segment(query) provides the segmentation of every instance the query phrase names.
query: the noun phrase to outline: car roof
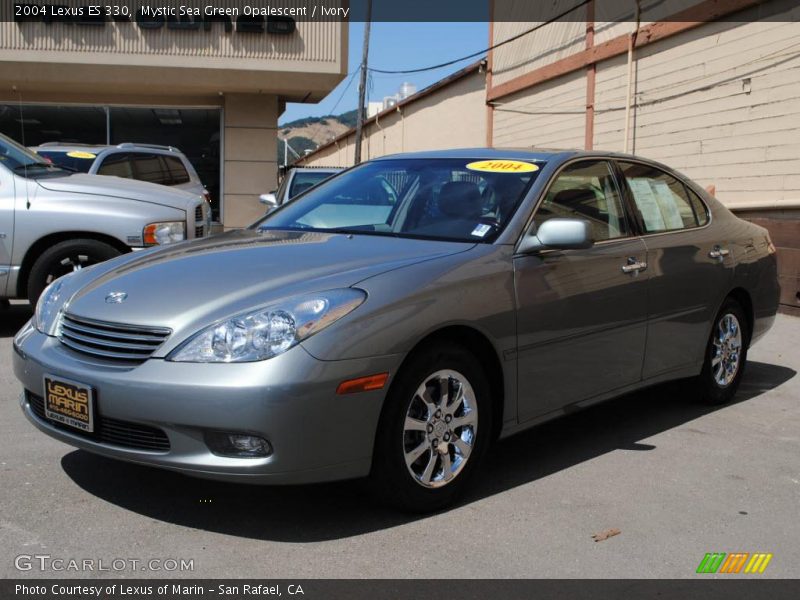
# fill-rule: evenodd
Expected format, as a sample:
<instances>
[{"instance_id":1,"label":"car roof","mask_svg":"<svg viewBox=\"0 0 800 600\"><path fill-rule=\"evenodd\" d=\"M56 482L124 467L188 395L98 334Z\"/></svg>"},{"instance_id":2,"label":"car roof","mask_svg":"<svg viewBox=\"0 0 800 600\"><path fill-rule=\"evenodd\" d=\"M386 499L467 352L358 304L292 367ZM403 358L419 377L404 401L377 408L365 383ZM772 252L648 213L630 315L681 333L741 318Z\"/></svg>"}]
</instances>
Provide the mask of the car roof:
<instances>
[{"instance_id":1,"label":"car roof","mask_svg":"<svg viewBox=\"0 0 800 600\"><path fill-rule=\"evenodd\" d=\"M182 154L179 149L171 146L157 145L153 144L123 143L115 145L97 144L89 144L53 142L48 142L32 148L35 150L48 150L60 152L81 151L92 151L99 153L108 150L114 150L131 151Z\"/></svg>"},{"instance_id":2,"label":"car roof","mask_svg":"<svg viewBox=\"0 0 800 600\"><path fill-rule=\"evenodd\" d=\"M572 158L591 157L609 157L613 158L642 160L654 164L658 162L632 155L617 152L571 149L529 148L495 148L479 147L444 150L425 151L388 155L374 159L375 161L395 159L468 159L472 160L511 159L537 161L566 160Z\"/></svg>"}]
</instances>

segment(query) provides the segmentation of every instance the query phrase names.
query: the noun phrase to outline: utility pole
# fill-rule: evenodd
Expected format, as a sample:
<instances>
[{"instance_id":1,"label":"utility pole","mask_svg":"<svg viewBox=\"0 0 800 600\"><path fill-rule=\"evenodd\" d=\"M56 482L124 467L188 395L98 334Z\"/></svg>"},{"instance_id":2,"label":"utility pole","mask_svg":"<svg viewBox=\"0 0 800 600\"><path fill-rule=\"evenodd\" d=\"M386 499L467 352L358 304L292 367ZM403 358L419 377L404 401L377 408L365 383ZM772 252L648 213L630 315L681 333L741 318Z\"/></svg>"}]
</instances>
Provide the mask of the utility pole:
<instances>
[{"instance_id":1,"label":"utility pole","mask_svg":"<svg viewBox=\"0 0 800 600\"><path fill-rule=\"evenodd\" d=\"M361 67L357 113L354 164L357 165L361 163L361 151L363 131L363 124L365 117L365 102L367 78L367 71L371 20L372 0L367 0L367 4L364 35Z\"/></svg>"}]
</instances>

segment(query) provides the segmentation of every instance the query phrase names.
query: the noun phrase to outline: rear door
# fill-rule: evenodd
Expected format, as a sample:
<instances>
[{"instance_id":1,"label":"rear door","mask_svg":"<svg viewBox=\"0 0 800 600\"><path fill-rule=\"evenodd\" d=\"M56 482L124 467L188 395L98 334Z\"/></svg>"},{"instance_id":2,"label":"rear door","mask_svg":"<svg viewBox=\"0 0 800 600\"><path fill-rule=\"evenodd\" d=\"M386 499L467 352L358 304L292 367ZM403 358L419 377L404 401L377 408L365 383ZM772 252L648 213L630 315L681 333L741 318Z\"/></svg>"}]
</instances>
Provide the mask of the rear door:
<instances>
[{"instance_id":1,"label":"rear door","mask_svg":"<svg viewBox=\"0 0 800 600\"><path fill-rule=\"evenodd\" d=\"M708 210L700 198L679 180L663 170L651 165L634 161L618 161L623 182L639 223L647 250L649 273L647 299L649 317L645 363L642 374L645 379L673 374L683 376L682 370L691 369L702 361L712 321L732 282L734 261L726 240L715 237L716 228L711 224Z\"/></svg>"},{"instance_id":2,"label":"rear door","mask_svg":"<svg viewBox=\"0 0 800 600\"><path fill-rule=\"evenodd\" d=\"M525 421L593 397L640 381L646 334L646 284L648 276L645 245L637 236L627 213L615 171L609 161L592 159L571 163L555 176L533 218L533 229L552 217L583 218L590 221L596 242L592 248L583 250L546 250L514 257L515 290L518 310L518 350L519 420Z\"/></svg>"}]
</instances>

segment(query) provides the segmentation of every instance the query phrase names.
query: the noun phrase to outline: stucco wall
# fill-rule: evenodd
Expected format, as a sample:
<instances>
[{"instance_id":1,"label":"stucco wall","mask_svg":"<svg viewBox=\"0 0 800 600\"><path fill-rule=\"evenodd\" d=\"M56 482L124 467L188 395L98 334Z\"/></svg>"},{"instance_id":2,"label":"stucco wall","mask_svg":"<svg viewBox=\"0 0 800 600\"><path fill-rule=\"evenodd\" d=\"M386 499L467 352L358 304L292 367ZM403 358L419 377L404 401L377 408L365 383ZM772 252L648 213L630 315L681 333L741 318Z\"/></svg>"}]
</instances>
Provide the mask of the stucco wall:
<instances>
[{"instance_id":1,"label":"stucco wall","mask_svg":"<svg viewBox=\"0 0 800 600\"><path fill-rule=\"evenodd\" d=\"M258 196L277 188L277 163L276 158L277 136L277 98L273 95L252 95L226 95L224 107L224 223L226 229L242 227L248 225L264 214L264 206L258 202Z\"/></svg>"}]
</instances>

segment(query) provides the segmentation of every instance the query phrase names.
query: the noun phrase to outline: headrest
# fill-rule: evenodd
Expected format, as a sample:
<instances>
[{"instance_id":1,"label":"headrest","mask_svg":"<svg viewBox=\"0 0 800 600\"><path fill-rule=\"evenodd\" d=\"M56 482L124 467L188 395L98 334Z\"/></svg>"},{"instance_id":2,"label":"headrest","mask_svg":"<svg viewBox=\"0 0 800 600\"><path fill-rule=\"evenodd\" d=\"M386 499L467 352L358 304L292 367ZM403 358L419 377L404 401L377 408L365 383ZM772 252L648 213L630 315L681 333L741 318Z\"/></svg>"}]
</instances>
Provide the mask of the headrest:
<instances>
[{"instance_id":1,"label":"headrest","mask_svg":"<svg viewBox=\"0 0 800 600\"><path fill-rule=\"evenodd\" d=\"M472 182L459 181L446 183L441 189L438 200L438 207L443 214L450 217L465 219L476 219L482 217L483 207L483 200L478 185Z\"/></svg>"}]
</instances>

